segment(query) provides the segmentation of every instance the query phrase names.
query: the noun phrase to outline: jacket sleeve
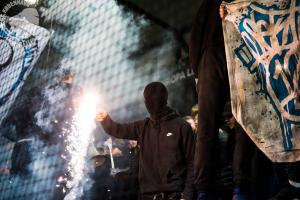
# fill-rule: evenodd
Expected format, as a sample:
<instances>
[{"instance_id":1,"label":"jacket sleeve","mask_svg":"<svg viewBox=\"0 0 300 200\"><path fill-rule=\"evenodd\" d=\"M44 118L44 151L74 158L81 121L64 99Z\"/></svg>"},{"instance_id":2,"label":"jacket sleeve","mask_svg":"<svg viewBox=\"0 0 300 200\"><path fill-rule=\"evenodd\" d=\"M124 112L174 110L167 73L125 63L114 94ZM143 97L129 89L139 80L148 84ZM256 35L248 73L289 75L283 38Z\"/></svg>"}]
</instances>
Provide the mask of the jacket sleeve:
<instances>
[{"instance_id":1,"label":"jacket sleeve","mask_svg":"<svg viewBox=\"0 0 300 200\"><path fill-rule=\"evenodd\" d=\"M101 124L106 133L117 138L124 139L134 140L138 140L139 138L139 134L141 133L142 129L143 121L139 121L131 123L125 124L118 123L114 121L108 116Z\"/></svg>"},{"instance_id":2,"label":"jacket sleeve","mask_svg":"<svg viewBox=\"0 0 300 200\"><path fill-rule=\"evenodd\" d=\"M189 124L186 124L183 129L182 134L183 134L182 137L184 154L186 159L187 167L187 173L186 177L185 186L183 193L184 199L187 200L191 200L195 198L196 194L196 190L194 184L194 162L195 142L195 136Z\"/></svg>"}]
</instances>

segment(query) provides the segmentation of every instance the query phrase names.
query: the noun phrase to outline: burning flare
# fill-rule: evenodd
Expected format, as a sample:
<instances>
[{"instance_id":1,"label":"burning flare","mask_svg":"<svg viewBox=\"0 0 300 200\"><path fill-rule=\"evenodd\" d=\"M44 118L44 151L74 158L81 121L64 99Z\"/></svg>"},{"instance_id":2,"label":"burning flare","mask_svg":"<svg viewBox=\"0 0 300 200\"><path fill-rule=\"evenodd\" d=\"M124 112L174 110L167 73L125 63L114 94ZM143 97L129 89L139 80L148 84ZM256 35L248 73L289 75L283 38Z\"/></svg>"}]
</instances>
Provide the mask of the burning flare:
<instances>
[{"instance_id":1,"label":"burning flare","mask_svg":"<svg viewBox=\"0 0 300 200\"><path fill-rule=\"evenodd\" d=\"M94 118L96 114L97 98L96 94L90 93L85 93L82 97L78 104L71 128L71 129L68 133L66 141L66 150L69 158L68 161L68 175L66 183L66 186L68 193L64 199L69 200L79 199L83 193L84 186L89 179L88 173L87 169L89 169L87 162L88 160L87 155L88 147L92 141L92 133L96 126Z\"/></svg>"}]
</instances>

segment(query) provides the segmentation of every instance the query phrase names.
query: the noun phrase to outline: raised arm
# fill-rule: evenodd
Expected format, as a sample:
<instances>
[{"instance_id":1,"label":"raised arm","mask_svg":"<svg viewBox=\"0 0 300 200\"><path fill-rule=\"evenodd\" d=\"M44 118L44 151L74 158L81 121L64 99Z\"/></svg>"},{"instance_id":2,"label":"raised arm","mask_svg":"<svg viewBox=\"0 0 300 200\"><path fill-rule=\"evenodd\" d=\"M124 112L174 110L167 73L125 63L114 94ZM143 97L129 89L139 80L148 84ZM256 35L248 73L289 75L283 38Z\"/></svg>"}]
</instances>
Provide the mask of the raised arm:
<instances>
[{"instance_id":1,"label":"raised arm","mask_svg":"<svg viewBox=\"0 0 300 200\"><path fill-rule=\"evenodd\" d=\"M125 124L121 124L114 121L111 118L108 114L107 112L101 112L96 115L96 121L98 121L102 126L106 133L117 138L133 140L137 140L139 139L139 135L141 132L142 131L140 127L142 126L142 121Z\"/></svg>"}]
</instances>

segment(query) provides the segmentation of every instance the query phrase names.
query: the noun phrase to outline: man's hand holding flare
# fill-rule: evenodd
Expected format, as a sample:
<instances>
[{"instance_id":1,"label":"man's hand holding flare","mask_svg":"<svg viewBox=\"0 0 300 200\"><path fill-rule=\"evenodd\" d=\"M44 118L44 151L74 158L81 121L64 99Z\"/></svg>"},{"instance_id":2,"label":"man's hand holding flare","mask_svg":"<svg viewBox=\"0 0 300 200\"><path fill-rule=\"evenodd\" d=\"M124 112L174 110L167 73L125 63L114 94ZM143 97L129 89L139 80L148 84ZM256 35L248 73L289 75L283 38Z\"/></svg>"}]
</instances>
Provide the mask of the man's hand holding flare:
<instances>
[{"instance_id":1,"label":"man's hand holding flare","mask_svg":"<svg viewBox=\"0 0 300 200\"><path fill-rule=\"evenodd\" d=\"M105 120L108 116L108 113L105 111L98 111L96 115L96 121L101 122Z\"/></svg>"}]
</instances>

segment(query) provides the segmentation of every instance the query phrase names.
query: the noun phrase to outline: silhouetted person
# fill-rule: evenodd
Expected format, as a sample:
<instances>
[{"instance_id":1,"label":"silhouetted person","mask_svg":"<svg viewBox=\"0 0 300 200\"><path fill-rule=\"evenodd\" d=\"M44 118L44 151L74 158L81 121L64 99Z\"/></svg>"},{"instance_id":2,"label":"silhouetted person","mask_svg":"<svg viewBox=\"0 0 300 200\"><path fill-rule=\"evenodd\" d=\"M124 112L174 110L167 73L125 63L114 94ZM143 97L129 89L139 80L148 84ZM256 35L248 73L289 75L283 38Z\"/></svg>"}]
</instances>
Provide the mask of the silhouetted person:
<instances>
[{"instance_id":1,"label":"silhouetted person","mask_svg":"<svg viewBox=\"0 0 300 200\"><path fill-rule=\"evenodd\" d=\"M197 85L199 113L198 114L198 131L195 152L195 183L198 194L198 199L209 199L209 193L212 193L214 189L213 187L215 179L215 170L214 153L216 152L219 129L219 127L222 121L222 115L225 103L229 100L229 86L227 70L223 35L222 24L219 14L219 7L222 1L220 0L204 0L196 16L192 29L190 43L190 60L195 76L198 80Z\"/></svg>"},{"instance_id":2,"label":"silhouetted person","mask_svg":"<svg viewBox=\"0 0 300 200\"><path fill-rule=\"evenodd\" d=\"M137 140L140 146L139 153L139 182L141 193L141 198L146 200L159 199L173 199L177 200L181 198L181 192L186 200L193 199L193 183L194 181L193 174L194 140L193 132L189 124L179 117L172 109L167 106L168 93L166 88L162 83L156 82L152 82L146 86L144 92L145 104L147 109L150 114L150 118L127 124L121 124L113 121L106 112L102 112L98 113L96 119L100 122L107 133L115 137L133 140Z\"/></svg>"}]
</instances>

